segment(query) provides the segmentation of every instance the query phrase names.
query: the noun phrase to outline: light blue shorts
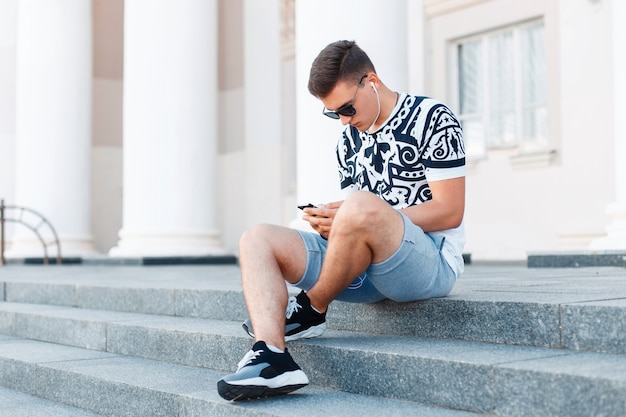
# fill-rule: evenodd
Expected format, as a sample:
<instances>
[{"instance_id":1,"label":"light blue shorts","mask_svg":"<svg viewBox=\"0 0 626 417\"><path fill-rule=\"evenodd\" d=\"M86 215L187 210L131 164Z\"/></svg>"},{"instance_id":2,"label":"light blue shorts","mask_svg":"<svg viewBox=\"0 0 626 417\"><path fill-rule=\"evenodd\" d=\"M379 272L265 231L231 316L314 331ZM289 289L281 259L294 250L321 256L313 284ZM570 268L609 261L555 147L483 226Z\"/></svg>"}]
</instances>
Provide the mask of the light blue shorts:
<instances>
[{"instance_id":1,"label":"light blue shorts","mask_svg":"<svg viewBox=\"0 0 626 417\"><path fill-rule=\"evenodd\" d=\"M393 255L381 263L371 264L365 273L355 279L336 299L342 301L360 303L370 303L380 301L387 298L399 302L405 302L445 296L450 293L457 279L452 269L443 257L441 250L445 238L432 236L423 232L421 228L410 221L408 217L401 213L404 220L404 235L402 244ZM294 285L306 291L313 287L319 277L327 248L327 241L318 234L312 232L298 231L304 242L307 253L307 265L302 279Z\"/></svg>"}]
</instances>

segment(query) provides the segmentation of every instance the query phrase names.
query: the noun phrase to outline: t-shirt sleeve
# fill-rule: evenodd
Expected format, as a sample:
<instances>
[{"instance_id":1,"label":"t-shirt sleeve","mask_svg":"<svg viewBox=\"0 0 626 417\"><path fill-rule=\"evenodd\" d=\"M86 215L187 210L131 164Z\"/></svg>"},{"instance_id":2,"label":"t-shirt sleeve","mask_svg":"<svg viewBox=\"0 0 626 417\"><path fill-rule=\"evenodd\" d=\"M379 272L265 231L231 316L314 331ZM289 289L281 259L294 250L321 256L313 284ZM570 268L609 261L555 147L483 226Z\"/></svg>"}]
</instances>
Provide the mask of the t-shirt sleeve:
<instances>
[{"instance_id":1,"label":"t-shirt sleeve","mask_svg":"<svg viewBox=\"0 0 626 417\"><path fill-rule=\"evenodd\" d=\"M461 177L465 176L466 172L465 161L465 152L462 129L459 121L450 109L442 103L437 103L431 107L428 113L422 140L426 142L426 147L422 159L425 169L425 174L428 182L437 181Z\"/></svg>"},{"instance_id":2,"label":"t-shirt sleeve","mask_svg":"<svg viewBox=\"0 0 626 417\"><path fill-rule=\"evenodd\" d=\"M338 172L340 183L340 187L344 196L356 190L357 186L354 177L354 169L356 168L348 163L349 158L354 154L354 150L352 146L348 130L343 132L342 136L337 145L336 152Z\"/></svg>"}]
</instances>

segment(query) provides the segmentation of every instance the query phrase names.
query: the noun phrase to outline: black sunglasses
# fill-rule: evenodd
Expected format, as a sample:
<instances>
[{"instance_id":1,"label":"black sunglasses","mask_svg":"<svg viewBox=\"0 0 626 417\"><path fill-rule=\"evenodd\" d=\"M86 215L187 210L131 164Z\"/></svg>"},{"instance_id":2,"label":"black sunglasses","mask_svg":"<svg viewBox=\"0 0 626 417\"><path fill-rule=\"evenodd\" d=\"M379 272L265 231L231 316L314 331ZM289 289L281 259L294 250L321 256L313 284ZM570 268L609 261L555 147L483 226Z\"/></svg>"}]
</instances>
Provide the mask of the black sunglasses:
<instances>
[{"instance_id":1,"label":"black sunglasses","mask_svg":"<svg viewBox=\"0 0 626 417\"><path fill-rule=\"evenodd\" d=\"M333 119L340 119L340 115L348 117L354 116L356 114L356 110L353 106L355 100L360 87L363 81L367 76L366 74L362 76L357 85L357 89L351 101L347 104L334 111L329 110L324 107L323 112L324 115Z\"/></svg>"}]
</instances>

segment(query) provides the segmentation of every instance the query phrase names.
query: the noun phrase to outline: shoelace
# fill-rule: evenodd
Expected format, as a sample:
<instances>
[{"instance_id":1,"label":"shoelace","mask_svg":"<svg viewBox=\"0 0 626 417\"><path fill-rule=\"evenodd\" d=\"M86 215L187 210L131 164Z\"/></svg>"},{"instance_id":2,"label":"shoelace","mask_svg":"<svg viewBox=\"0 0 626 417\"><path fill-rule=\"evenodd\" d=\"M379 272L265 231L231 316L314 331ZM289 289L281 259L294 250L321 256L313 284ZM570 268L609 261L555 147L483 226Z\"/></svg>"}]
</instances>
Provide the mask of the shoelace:
<instances>
[{"instance_id":1,"label":"shoelace","mask_svg":"<svg viewBox=\"0 0 626 417\"><path fill-rule=\"evenodd\" d=\"M262 349L257 351L249 350L244 356L238 364L238 368L237 371L241 370L244 367L249 364L255 359L262 353Z\"/></svg>"},{"instance_id":2,"label":"shoelace","mask_svg":"<svg viewBox=\"0 0 626 417\"><path fill-rule=\"evenodd\" d=\"M298 311L303 306L299 305L295 296L291 296L288 301L288 305L286 311L286 319L290 319L293 313Z\"/></svg>"}]
</instances>

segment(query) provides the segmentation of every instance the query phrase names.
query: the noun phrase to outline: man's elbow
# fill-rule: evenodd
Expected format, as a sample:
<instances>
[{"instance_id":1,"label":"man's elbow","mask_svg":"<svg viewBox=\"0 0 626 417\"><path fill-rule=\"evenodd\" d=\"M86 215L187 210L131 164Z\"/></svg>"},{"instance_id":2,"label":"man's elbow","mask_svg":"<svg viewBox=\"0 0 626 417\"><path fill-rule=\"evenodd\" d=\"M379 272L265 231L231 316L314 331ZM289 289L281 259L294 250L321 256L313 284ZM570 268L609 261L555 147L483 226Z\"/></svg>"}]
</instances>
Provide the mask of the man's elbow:
<instances>
[{"instance_id":1,"label":"man's elbow","mask_svg":"<svg viewBox=\"0 0 626 417\"><path fill-rule=\"evenodd\" d=\"M450 229L459 227L462 224L464 215L464 211L462 210L457 210L450 214L448 218L448 228Z\"/></svg>"}]
</instances>

